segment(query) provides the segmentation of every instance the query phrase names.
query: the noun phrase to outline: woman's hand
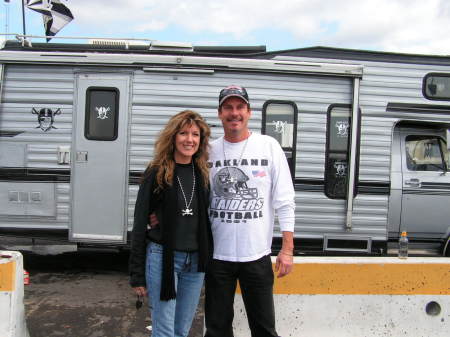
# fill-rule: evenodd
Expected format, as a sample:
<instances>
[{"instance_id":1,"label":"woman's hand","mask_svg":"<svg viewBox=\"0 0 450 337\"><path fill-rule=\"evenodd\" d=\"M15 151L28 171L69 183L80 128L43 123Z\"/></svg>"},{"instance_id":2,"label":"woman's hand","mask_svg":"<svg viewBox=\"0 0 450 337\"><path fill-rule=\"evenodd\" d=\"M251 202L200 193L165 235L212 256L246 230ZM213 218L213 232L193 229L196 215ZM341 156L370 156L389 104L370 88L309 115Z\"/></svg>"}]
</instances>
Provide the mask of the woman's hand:
<instances>
[{"instance_id":1,"label":"woman's hand","mask_svg":"<svg viewBox=\"0 0 450 337\"><path fill-rule=\"evenodd\" d=\"M134 287L132 288L136 295L143 297L146 296L147 292L146 288L144 287Z\"/></svg>"},{"instance_id":2,"label":"woman's hand","mask_svg":"<svg viewBox=\"0 0 450 337\"><path fill-rule=\"evenodd\" d=\"M150 214L149 219L149 226L150 228L148 229L154 229L159 223L158 218L157 220L156 212L155 214L154 212Z\"/></svg>"}]
</instances>

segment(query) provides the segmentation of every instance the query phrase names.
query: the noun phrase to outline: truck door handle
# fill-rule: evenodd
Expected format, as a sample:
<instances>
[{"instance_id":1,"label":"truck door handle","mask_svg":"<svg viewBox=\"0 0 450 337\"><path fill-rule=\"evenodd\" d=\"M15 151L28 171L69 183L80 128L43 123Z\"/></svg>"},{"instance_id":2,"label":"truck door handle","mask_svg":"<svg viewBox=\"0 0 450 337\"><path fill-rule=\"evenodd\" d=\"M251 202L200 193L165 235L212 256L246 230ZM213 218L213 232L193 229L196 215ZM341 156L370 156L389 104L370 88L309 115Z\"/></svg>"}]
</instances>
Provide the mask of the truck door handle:
<instances>
[{"instance_id":1,"label":"truck door handle","mask_svg":"<svg viewBox=\"0 0 450 337\"><path fill-rule=\"evenodd\" d=\"M421 185L420 180L415 178L408 180L405 181L405 185L408 185L412 187L420 187Z\"/></svg>"}]
</instances>

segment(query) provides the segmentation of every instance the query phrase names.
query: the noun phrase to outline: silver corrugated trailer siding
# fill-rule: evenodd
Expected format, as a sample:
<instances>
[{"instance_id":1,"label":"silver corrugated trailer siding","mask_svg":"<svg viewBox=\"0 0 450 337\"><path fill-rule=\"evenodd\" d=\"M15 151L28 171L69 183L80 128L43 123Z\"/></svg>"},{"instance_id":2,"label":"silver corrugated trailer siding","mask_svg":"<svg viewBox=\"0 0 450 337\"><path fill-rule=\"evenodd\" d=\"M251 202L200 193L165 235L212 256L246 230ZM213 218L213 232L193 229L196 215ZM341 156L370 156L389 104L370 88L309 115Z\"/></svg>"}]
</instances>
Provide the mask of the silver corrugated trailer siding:
<instances>
[{"instance_id":1,"label":"silver corrugated trailer siding","mask_svg":"<svg viewBox=\"0 0 450 337\"><path fill-rule=\"evenodd\" d=\"M57 165L57 148L62 145L70 146L71 142L73 101L74 93L73 67L24 65L5 65L4 77L0 109L0 123L2 131L19 132L14 138L2 137L1 141L3 150L13 145L14 155L3 156L1 166L6 167L27 167L70 170L70 165ZM12 227L17 226L29 228L68 228L70 219L70 184L66 182L59 182L55 181L42 183L44 207L31 203L27 206L23 216L0 216L1 226ZM61 109L61 113L54 124L55 128L43 139L42 134L36 114L32 114L32 107L43 106L56 110ZM28 191L37 182L22 183L25 187L19 186L15 189ZM9 205L3 205L7 207L2 213L10 214ZM51 208L44 212L38 208ZM50 200L45 199L46 192L49 196Z\"/></svg>"}]
</instances>

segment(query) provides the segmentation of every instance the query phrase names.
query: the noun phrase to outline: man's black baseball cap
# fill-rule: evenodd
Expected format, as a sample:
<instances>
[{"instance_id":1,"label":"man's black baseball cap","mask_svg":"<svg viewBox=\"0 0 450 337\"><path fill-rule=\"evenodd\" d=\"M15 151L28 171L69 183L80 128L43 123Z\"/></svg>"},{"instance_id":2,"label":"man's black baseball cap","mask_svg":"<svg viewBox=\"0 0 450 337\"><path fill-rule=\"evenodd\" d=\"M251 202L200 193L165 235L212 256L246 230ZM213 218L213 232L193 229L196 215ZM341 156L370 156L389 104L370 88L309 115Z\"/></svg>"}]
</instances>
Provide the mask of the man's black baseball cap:
<instances>
[{"instance_id":1,"label":"man's black baseball cap","mask_svg":"<svg viewBox=\"0 0 450 337\"><path fill-rule=\"evenodd\" d=\"M230 97L238 97L242 99L248 104L249 104L249 98L246 89L243 87L238 86L234 85L230 85L220 91L219 100L219 108L225 100Z\"/></svg>"}]
</instances>

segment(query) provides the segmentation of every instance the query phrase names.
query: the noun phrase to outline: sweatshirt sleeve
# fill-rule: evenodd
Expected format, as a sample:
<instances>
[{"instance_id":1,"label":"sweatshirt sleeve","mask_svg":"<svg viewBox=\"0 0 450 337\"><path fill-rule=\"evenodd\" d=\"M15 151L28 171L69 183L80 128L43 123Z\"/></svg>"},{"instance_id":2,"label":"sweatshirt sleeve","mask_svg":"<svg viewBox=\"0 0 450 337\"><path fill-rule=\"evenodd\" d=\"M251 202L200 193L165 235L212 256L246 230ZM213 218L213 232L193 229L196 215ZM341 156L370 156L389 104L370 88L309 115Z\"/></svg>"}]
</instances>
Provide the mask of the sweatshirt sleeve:
<instances>
[{"instance_id":1,"label":"sweatshirt sleeve","mask_svg":"<svg viewBox=\"0 0 450 337\"><path fill-rule=\"evenodd\" d=\"M154 174L152 173L140 184L135 206L133 227L131 237L131 244L129 262L130 284L133 287L146 286L145 275L146 251L146 234L151 208Z\"/></svg>"},{"instance_id":2,"label":"sweatshirt sleeve","mask_svg":"<svg viewBox=\"0 0 450 337\"><path fill-rule=\"evenodd\" d=\"M281 231L287 231L294 232L295 218L295 193L290 171L286 157L279 143L275 139L270 138L273 159L272 176L273 185L272 183L273 208L275 209L278 219Z\"/></svg>"}]
</instances>

